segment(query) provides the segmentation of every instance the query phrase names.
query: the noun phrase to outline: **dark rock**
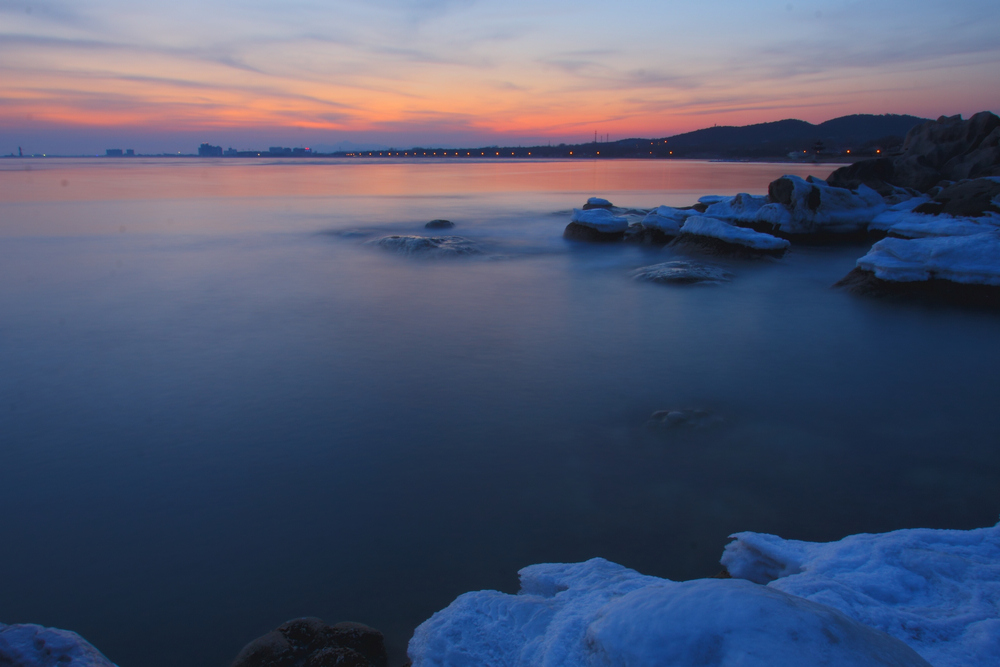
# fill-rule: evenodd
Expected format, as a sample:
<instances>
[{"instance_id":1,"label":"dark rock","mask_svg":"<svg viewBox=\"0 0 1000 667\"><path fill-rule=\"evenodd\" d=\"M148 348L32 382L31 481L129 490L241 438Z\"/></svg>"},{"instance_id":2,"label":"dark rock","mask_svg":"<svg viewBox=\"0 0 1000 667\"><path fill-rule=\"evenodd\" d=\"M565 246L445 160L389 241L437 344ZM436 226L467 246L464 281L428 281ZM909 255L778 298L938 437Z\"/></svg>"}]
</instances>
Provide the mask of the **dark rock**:
<instances>
[{"instance_id":1,"label":"dark rock","mask_svg":"<svg viewBox=\"0 0 1000 667\"><path fill-rule=\"evenodd\" d=\"M768 189L768 195L770 203L775 203L782 204L786 206L792 206L792 196L794 192L794 184L790 179L782 177L770 182Z\"/></svg>"},{"instance_id":2,"label":"dark rock","mask_svg":"<svg viewBox=\"0 0 1000 667\"><path fill-rule=\"evenodd\" d=\"M246 645L232 663L233 667L386 667L388 661L382 634L373 628L358 623L341 623L331 626L316 618L302 618L291 620Z\"/></svg>"},{"instance_id":3,"label":"dark rock","mask_svg":"<svg viewBox=\"0 0 1000 667\"><path fill-rule=\"evenodd\" d=\"M827 180L834 186L855 188L862 182L886 196L885 185L890 184L926 192L943 179L958 180L1000 175L1000 118L989 112L981 112L963 121L960 116L942 117L915 127L908 133L899 156L862 161L834 171Z\"/></svg>"},{"instance_id":4,"label":"dark rock","mask_svg":"<svg viewBox=\"0 0 1000 667\"><path fill-rule=\"evenodd\" d=\"M856 267L833 286L843 288L854 294L905 301L918 301L936 304L950 304L980 308L996 309L1000 308L1000 286L960 283L942 279L905 282L889 281L878 278L873 272Z\"/></svg>"},{"instance_id":5,"label":"dark rock","mask_svg":"<svg viewBox=\"0 0 1000 667\"><path fill-rule=\"evenodd\" d=\"M567 239L581 241L602 243L622 241L625 235L625 231L619 232L601 232L591 227L573 222L570 222L564 230L563 237Z\"/></svg>"},{"instance_id":6,"label":"dark rock","mask_svg":"<svg viewBox=\"0 0 1000 667\"><path fill-rule=\"evenodd\" d=\"M435 219L425 224L425 228L432 229L443 229L452 228L455 226L454 223L448 220L440 219Z\"/></svg>"},{"instance_id":7,"label":"dark rock","mask_svg":"<svg viewBox=\"0 0 1000 667\"><path fill-rule=\"evenodd\" d=\"M1000 214L1000 207L994 202L1000 195L1000 182L983 178L947 184L943 187L936 187L933 201L921 205L915 208L914 212L934 215L943 214L968 217L980 217L991 212Z\"/></svg>"},{"instance_id":8,"label":"dark rock","mask_svg":"<svg viewBox=\"0 0 1000 667\"><path fill-rule=\"evenodd\" d=\"M643 245L658 246L666 245L676 237L668 234L659 229L645 227L640 223L635 223L630 225L624 233L623 241L630 243L634 243Z\"/></svg>"}]
</instances>

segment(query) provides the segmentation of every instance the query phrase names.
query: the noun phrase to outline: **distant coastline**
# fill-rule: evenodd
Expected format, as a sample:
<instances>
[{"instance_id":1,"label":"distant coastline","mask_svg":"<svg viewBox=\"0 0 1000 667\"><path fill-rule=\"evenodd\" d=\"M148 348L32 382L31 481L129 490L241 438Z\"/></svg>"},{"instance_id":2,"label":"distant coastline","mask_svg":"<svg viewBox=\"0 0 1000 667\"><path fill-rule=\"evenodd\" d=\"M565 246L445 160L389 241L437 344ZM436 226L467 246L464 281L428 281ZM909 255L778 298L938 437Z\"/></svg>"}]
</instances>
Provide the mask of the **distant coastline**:
<instances>
[{"instance_id":1,"label":"distant coastline","mask_svg":"<svg viewBox=\"0 0 1000 667\"><path fill-rule=\"evenodd\" d=\"M857 114L833 119L816 125L793 119L737 127L719 126L662 138L630 138L612 141L604 140L572 144L521 146L487 146L456 148L435 147L385 148L379 149L321 152L306 148L269 147L265 150L240 150L204 143L193 153L138 154L130 149L108 148L103 155L5 155L6 158L81 157L125 159L136 157L177 158L356 158L418 158L613 159L686 159L767 162L853 162L859 159L879 156L899 149L907 132L927 120L913 116Z\"/></svg>"}]
</instances>

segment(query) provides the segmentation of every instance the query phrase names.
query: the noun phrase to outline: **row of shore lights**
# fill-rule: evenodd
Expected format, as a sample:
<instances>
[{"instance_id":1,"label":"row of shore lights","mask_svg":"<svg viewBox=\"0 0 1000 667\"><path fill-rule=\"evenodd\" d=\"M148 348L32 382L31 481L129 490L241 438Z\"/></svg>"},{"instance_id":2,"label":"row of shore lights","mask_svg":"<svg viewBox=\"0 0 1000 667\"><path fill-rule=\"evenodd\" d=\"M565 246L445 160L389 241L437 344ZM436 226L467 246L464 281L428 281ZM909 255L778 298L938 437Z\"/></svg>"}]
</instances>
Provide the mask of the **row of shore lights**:
<instances>
[{"instance_id":1,"label":"row of shore lights","mask_svg":"<svg viewBox=\"0 0 1000 667\"><path fill-rule=\"evenodd\" d=\"M410 156L409 152L402 152L404 153L397 152L396 153L388 152L384 153L379 151L378 156ZM346 156L364 156L364 153L347 153ZM443 151L441 156L448 156L449 152ZM456 151L453 155L459 156L460 152ZM438 152L432 152L432 156L437 156ZM369 152L367 156L373 156L373 152ZM466 155L471 157L471 152L467 152ZM481 152L481 156L485 156L485 152ZM500 156L500 153L496 151L496 156ZM511 152L511 156L515 156L515 152ZM414 152L413 155L417 156L418 152ZM422 155L426 156L427 152L423 152ZM528 152L529 157L532 152ZM572 151L570 151L570 155L572 155Z\"/></svg>"}]
</instances>

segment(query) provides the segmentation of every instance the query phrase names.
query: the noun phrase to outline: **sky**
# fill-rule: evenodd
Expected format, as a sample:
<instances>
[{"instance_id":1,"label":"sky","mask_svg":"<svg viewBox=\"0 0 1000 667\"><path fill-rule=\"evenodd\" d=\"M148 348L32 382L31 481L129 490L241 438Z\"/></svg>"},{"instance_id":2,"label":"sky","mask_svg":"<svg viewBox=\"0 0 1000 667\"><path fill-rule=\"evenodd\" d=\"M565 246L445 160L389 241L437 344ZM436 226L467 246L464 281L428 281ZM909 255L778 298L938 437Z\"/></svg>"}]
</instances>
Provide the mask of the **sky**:
<instances>
[{"instance_id":1,"label":"sky","mask_svg":"<svg viewBox=\"0 0 1000 667\"><path fill-rule=\"evenodd\" d=\"M929 117L1000 110L1000 3L996 0L780 0L705 0L696 3L667 0L363 0L173 0L169 3L132 0L0 0L0 152L87 154L118 146L143 153L194 152L201 141L246 150L278 145L317 148L512 145L587 141L597 133L611 138L662 137L714 125L742 125L792 117L816 123L851 113L903 113Z\"/></svg>"}]
</instances>

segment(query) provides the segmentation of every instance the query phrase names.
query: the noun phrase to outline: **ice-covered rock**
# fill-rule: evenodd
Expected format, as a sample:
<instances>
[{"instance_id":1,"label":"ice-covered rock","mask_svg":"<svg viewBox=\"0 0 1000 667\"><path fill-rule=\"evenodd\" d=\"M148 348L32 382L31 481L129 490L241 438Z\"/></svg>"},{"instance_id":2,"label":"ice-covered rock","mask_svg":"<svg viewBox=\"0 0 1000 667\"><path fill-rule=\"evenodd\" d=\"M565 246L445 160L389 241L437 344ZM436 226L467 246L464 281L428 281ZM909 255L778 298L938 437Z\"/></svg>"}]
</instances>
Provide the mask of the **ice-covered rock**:
<instances>
[{"instance_id":1,"label":"ice-covered rock","mask_svg":"<svg viewBox=\"0 0 1000 667\"><path fill-rule=\"evenodd\" d=\"M967 531L919 529L903 530L880 534L858 534L830 543L801 542L758 533L737 533L725 550L721 561L733 577L744 578L839 610L854 619L904 641L936 667L958 667L1000 664L1000 524L994 527Z\"/></svg>"},{"instance_id":2,"label":"ice-covered rock","mask_svg":"<svg viewBox=\"0 0 1000 667\"><path fill-rule=\"evenodd\" d=\"M719 284L731 280L733 276L730 272L715 266L684 260L676 260L639 268L632 272L632 276L635 280L653 282L676 284Z\"/></svg>"},{"instance_id":3,"label":"ice-covered rock","mask_svg":"<svg viewBox=\"0 0 1000 667\"><path fill-rule=\"evenodd\" d=\"M465 594L417 628L407 651L415 667L655 667L677 665L715 665L733 667L800 667L804 665L927 667L927 663L901 641L866 626L829 607L773 589L737 579L705 579L678 583L644 575L599 558L582 563L534 565L520 570L521 590L516 596L488 590Z\"/></svg>"},{"instance_id":4,"label":"ice-covered rock","mask_svg":"<svg viewBox=\"0 0 1000 667\"><path fill-rule=\"evenodd\" d=\"M102 653L75 632L31 624L21 624L5 625L0 622L0 665L9 665L13 667L116 667Z\"/></svg>"},{"instance_id":5,"label":"ice-covered rock","mask_svg":"<svg viewBox=\"0 0 1000 667\"><path fill-rule=\"evenodd\" d=\"M769 203L768 196L756 196L745 193L739 193L733 197L722 199L710 205L705 211L705 215L711 217L722 220L739 223L752 223L756 221L756 217L760 208Z\"/></svg>"},{"instance_id":6,"label":"ice-covered rock","mask_svg":"<svg viewBox=\"0 0 1000 667\"><path fill-rule=\"evenodd\" d=\"M775 232L786 235L845 234L864 232L871 221L887 208L884 199L874 190L863 184L859 186L856 192L843 188L831 187L821 180L812 178L808 180L795 176L786 175L769 184L769 203L759 208L754 220L758 225L772 228Z\"/></svg>"},{"instance_id":7,"label":"ice-covered rock","mask_svg":"<svg viewBox=\"0 0 1000 667\"><path fill-rule=\"evenodd\" d=\"M584 205L583 210L598 209L609 209L613 207L613 204L607 199L596 197L590 197Z\"/></svg>"},{"instance_id":8,"label":"ice-covered rock","mask_svg":"<svg viewBox=\"0 0 1000 667\"><path fill-rule=\"evenodd\" d=\"M571 221L564 230L564 237L568 239L597 242L618 241L622 239L629 226L629 221L627 217L617 215L607 208L593 208L585 210L573 209Z\"/></svg>"},{"instance_id":9,"label":"ice-covered rock","mask_svg":"<svg viewBox=\"0 0 1000 667\"><path fill-rule=\"evenodd\" d=\"M698 198L698 203L708 206L730 199L730 197L722 195L706 195Z\"/></svg>"},{"instance_id":10,"label":"ice-covered rock","mask_svg":"<svg viewBox=\"0 0 1000 667\"><path fill-rule=\"evenodd\" d=\"M909 282L936 280L944 280L958 283L1000 286L1000 229L967 236L950 236L930 238L906 239L890 237L876 243L866 255L857 261L857 268L872 273L882 281Z\"/></svg>"},{"instance_id":11,"label":"ice-covered rock","mask_svg":"<svg viewBox=\"0 0 1000 667\"><path fill-rule=\"evenodd\" d=\"M427 237L419 236L406 236L395 235L378 238L368 242L377 245L382 248L403 254L436 257L471 255L481 254L482 250L470 240L456 236Z\"/></svg>"},{"instance_id":12,"label":"ice-covered rock","mask_svg":"<svg viewBox=\"0 0 1000 667\"><path fill-rule=\"evenodd\" d=\"M780 256L791 246L788 240L736 226L705 216L692 216L686 220L681 229L680 241L691 242L719 251L740 254L760 254Z\"/></svg>"},{"instance_id":13,"label":"ice-covered rock","mask_svg":"<svg viewBox=\"0 0 1000 667\"><path fill-rule=\"evenodd\" d=\"M574 209L571 218L571 222L581 225L586 226L603 233L623 233L628 226L628 219L623 216L618 216L606 209L602 208L595 208L587 210Z\"/></svg>"},{"instance_id":14,"label":"ice-covered rock","mask_svg":"<svg viewBox=\"0 0 1000 667\"><path fill-rule=\"evenodd\" d=\"M666 206L661 206L652 210L643 218L641 223L645 228L658 230L667 235L674 236L678 235L683 224L688 218L699 213L692 209L682 209Z\"/></svg>"}]
</instances>

